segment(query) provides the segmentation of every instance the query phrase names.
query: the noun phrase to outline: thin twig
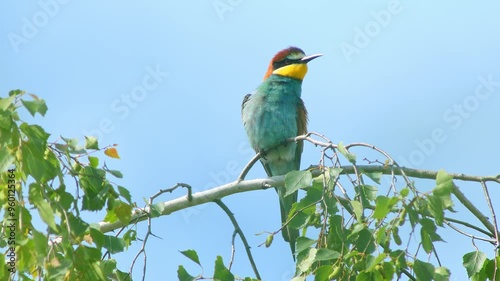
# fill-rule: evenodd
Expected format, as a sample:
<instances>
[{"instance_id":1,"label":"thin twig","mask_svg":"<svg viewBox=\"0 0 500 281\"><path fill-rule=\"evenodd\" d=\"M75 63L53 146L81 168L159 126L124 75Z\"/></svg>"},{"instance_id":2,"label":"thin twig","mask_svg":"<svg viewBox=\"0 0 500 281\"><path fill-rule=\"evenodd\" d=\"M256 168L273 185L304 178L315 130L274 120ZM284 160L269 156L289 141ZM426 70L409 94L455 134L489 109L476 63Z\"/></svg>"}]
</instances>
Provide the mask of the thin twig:
<instances>
[{"instance_id":1,"label":"thin twig","mask_svg":"<svg viewBox=\"0 0 500 281\"><path fill-rule=\"evenodd\" d=\"M227 196L238 193L264 189L271 187L283 187L285 176L276 176L270 178L246 180L238 182L238 181L225 184L212 189L195 193L191 195L191 200L187 200L185 196L164 202L158 203L158 209L162 211L160 215L167 215L180 210L210 202L216 199L220 199ZM437 172L420 170L401 167L409 177L413 177L427 179L435 179ZM392 174L401 175L399 169L391 170L390 166L376 166L362 165L357 167L367 172L381 172L388 175ZM129 224L119 221L111 222L98 222L99 229L103 232L109 232ZM456 179L466 181L490 181L497 177L487 176L482 177L476 176L471 176L460 174L450 174ZM138 222L147 220L147 214L149 211L149 207L133 210L131 222ZM339 166L343 170L342 174L353 174L354 170L351 165ZM468 202L462 199L467 199L464 195L454 191L455 196L462 202ZM313 173L313 177L320 175L323 171L308 168ZM494 227L490 224L489 230L494 234ZM487 217L485 222L489 223ZM453 189L458 191L458 188Z\"/></svg>"},{"instance_id":2,"label":"thin twig","mask_svg":"<svg viewBox=\"0 0 500 281\"><path fill-rule=\"evenodd\" d=\"M235 239L237 232L238 231L234 230L232 235L231 244L231 256L228 268L229 272L231 270L233 262L234 262L235 254Z\"/></svg>"},{"instance_id":3,"label":"thin twig","mask_svg":"<svg viewBox=\"0 0 500 281\"><path fill-rule=\"evenodd\" d=\"M144 256L144 260L142 280L144 281L145 279L147 267L147 258L146 245L150 235L159 238L159 237L153 234L152 229L152 217L150 211L153 204L154 199L165 193L171 193L179 187L184 187L188 189L188 201L192 200L191 190L191 186L187 184L183 183L178 183L170 188L166 189L162 189L155 194L150 197L148 201L148 212L146 212L148 228L147 226L147 232L143 240L141 248L136 255L133 260L130 267L129 272L129 276L133 276L132 275L133 268L137 260L141 254Z\"/></svg>"},{"instance_id":4,"label":"thin twig","mask_svg":"<svg viewBox=\"0 0 500 281\"><path fill-rule=\"evenodd\" d=\"M449 227L463 235L469 237L473 239L484 241L494 244L495 244L495 240L487 238L480 237L467 233L464 231L454 226L451 222L444 220L443 222L449 226Z\"/></svg>"},{"instance_id":5,"label":"thin twig","mask_svg":"<svg viewBox=\"0 0 500 281\"><path fill-rule=\"evenodd\" d=\"M452 192L463 205L481 222L491 233L495 233L495 226L493 226L489 220L489 218L482 213L460 190L459 187L454 184L454 188L453 188Z\"/></svg>"},{"instance_id":6,"label":"thin twig","mask_svg":"<svg viewBox=\"0 0 500 281\"><path fill-rule=\"evenodd\" d=\"M394 170L391 165L358 165L357 168L366 172L381 172L385 175L391 175L393 169L395 175L399 175L401 176L403 172L409 177L414 178L426 179L430 179L435 180L439 171L435 171L416 169L412 168L402 167ZM470 175L453 173L449 173L450 176L452 176L454 180L457 180L473 182L483 182L492 181L500 183L499 176L474 176ZM351 165L339 166L339 168L342 168L344 173L352 174L356 173L354 169Z\"/></svg>"},{"instance_id":7,"label":"thin twig","mask_svg":"<svg viewBox=\"0 0 500 281\"><path fill-rule=\"evenodd\" d=\"M404 268L401 269L402 273L403 273L410 279L414 281L418 280L409 272L409 271Z\"/></svg>"},{"instance_id":8,"label":"thin twig","mask_svg":"<svg viewBox=\"0 0 500 281\"><path fill-rule=\"evenodd\" d=\"M160 189L157 193L150 197L150 198L154 200L155 199L159 196L163 194L168 192L171 193L175 190L180 187L183 187L187 189L188 191L188 192L187 196L189 201L192 201L192 188L189 184L183 183L178 183L173 186L173 187L166 189Z\"/></svg>"},{"instance_id":9,"label":"thin twig","mask_svg":"<svg viewBox=\"0 0 500 281\"><path fill-rule=\"evenodd\" d=\"M481 182L487 203L489 208L492 215L492 218L495 230L495 251L497 251L497 249L500 244L498 228L496 216L495 211L492 205L493 205L490 197L488 189L485 182ZM497 259L493 259L495 264L494 266L495 270L494 271L492 280L496 280L496 275L498 271Z\"/></svg>"},{"instance_id":10,"label":"thin twig","mask_svg":"<svg viewBox=\"0 0 500 281\"><path fill-rule=\"evenodd\" d=\"M216 200L213 200L227 215L231 221L236 231L240 237L245 247L246 252L250 263L257 279L261 280L261 278L257 268L250 249L251 249L245 236L234 216L234 215L226 205L219 199L214 199Z\"/></svg>"},{"instance_id":11,"label":"thin twig","mask_svg":"<svg viewBox=\"0 0 500 281\"><path fill-rule=\"evenodd\" d=\"M488 189L485 182L481 182L487 203L491 213L494 226L494 231L496 243L497 248L498 247L500 243L499 236L498 228L495 211L492 204L491 198L490 198Z\"/></svg>"},{"instance_id":12,"label":"thin twig","mask_svg":"<svg viewBox=\"0 0 500 281\"><path fill-rule=\"evenodd\" d=\"M451 222L462 225L475 230L484 234L490 237L491 237L495 236L491 233L474 225L470 224L470 223L455 219L454 218L444 217L445 221Z\"/></svg>"},{"instance_id":13,"label":"thin twig","mask_svg":"<svg viewBox=\"0 0 500 281\"><path fill-rule=\"evenodd\" d=\"M261 157L261 153L259 152L249 161L240 174L237 179L238 182L242 181L253 166Z\"/></svg>"}]
</instances>

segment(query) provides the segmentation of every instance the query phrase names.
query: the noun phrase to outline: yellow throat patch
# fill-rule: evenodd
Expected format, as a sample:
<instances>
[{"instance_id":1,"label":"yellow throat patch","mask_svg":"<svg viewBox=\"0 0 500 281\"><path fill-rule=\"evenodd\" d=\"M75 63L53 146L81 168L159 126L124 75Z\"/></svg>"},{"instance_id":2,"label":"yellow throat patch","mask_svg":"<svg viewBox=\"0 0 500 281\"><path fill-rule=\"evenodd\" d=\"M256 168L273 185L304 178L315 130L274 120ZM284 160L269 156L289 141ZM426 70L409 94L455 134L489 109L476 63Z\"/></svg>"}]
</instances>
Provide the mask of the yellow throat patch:
<instances>
[{"instance_id":1,"label":"yellow throat patch","mask_svg":"<svg viewBox=\"0 0 500 281\"><path fill-rule=\"evenodd\" d=\"M303 80L307 72L308 68L306 63L296 63L298 64L293 64L287 65L277 69L272 72L274 74L292 78L300 80Z\"/></svg>"}]
</instances>

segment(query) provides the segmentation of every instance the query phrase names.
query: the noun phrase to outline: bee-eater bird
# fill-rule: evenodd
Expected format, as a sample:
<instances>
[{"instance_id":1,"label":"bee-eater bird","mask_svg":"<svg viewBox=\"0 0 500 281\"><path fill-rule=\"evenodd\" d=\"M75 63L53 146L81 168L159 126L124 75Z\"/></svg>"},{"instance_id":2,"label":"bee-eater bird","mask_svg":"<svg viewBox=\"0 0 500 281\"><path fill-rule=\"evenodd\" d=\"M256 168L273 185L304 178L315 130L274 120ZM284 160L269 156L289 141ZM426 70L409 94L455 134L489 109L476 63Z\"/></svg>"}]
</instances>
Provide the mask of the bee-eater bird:
<instances>
[{"instance_id":1,"label":"bee-eater bird","mask_svg":"<svg viewBox=\"0 0 500 281\"><path fill-rule=\"evenodd\" d=\"M322 55L318 54L307 56L302 50L296 47L290 47L277 53L272 59L262 82L253 93L245 96L242 105L242 117L245 129L251 145L256 152L264 152L260 160L268 176L284 175L293 170L299 170L303 144L302 140L296 143L286 143L286 139L307 133L307 112L301 97L301 88L302 82L307 72L307 63ZM286 222L293 203L297 201L298 191L285 197L285 188L276 188L279 197L282 225ZM299 235L298 230L293 230L287 226L282 229L284 240L290 243L292 254L295 254L295 241Z\"/></svg>"}]
</instances>

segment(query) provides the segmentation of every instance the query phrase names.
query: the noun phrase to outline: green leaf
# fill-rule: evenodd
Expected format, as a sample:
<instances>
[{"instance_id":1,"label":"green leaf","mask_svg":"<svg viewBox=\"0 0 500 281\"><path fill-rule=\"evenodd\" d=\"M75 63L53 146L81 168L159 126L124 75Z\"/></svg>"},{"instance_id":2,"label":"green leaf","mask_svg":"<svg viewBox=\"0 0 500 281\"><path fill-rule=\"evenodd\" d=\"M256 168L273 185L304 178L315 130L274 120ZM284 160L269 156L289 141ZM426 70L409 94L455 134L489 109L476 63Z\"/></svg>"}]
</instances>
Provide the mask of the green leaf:
<instances>
[{"instance_id":1,"label":"green leaf","mask_svg":"<svg viewBox=\"0 0 500 281\"><path fill-rule=\"evenodd\" d=\"M197 264L201 266L197 252L195 250L189 249L190 250L180 251L181 255L182 254Z\"/></svg>"},{"instance_id":2,"label":"green leaf","mask_svg":"<svg viewBox=\"0 0 500 281\"><path fill-rule=\"evenodd\" d=\"M380 254L376 257L370 256L371 258L368 262L367 264L366 271L372 271L375 269L376 265L380 264L387 256L385 253L381 253L383 254Z\"/></svg>"},{"instance_id":3,"label":"green leaf","mask_svg":"<svg viewBox=\"0 0 500 281\"><path fill-rule=\"evenodd\" d=\"M318 267L314 273L314 281L327 281L331 280L330 276L333 272L333 268L332 265L325 265Z\"/></svg>"},{"instance_id":4,"label":"green leaf","mask_svg":"<svg viewBox=\"0 0 500 281\"><path fill-rule=\"evenodd\" d=\"M89 231L90 235L92 238L92 240L98 248L99 248L103 247L105 238L105 236L100 230L93 227L91 227Z\"/></svg>"},{"instance_id":5,"label":"green leaf","mask_svg":"<svg viewBox=\"0 0 500 281\"><path fill-rule=\"evenodd\" d=\"M435 222L431 220L432 219L424 218L420 220L421 226L422 224L422 229L424 229L429 235L432 241L444 241L436 232L436 227Z\"/></svg>"},{"instance_id":6,"label":"green leaf","mask_svg":"<svg viewBox=\"0 0 500 281\"><path fill-rule=\"evenodd\" d=\"M406 198L408 196L410 189L405 187L406 188L403 188L400 192L400 193L403 198Z\"/></svg>"},{"instance_id":7,"label":"green leaf","mask_svg":"<svg viewBox=\"0 0 500 281\"><path fill-rule=\"evenodd\" d=\"M483 266L485 262L487 257L486 256L483 252L479 251L475 251L465 254L463 257L463 264L467 271L469 277L471 277L479 272Z\"/></svg>"},{"instance_id":8,"label":"green leaf","mask_svg":"<svg viewBox=\"0 0 500 281\"><path fill-rule=\"evenodd\" d=\"M91 167L96 168L97 168L99 163L99 159L98 157L88 156L89 163Z\"/></svg>"},{"instance_id":9,"label":"green leaf","mask_svg":"<svg viewBox=\"0 0 500 281\"><path fill-rule=\"evenodd\" d=\"M388 241L387 228L388 225L384 225L382 226L376 230L376 242L383 245L384 244Z\"/></svg>"},{"instance_id":10,"label":"green leaf","mask_svg":"<svg viewBox=\"0 0 500 281\"><path fill-rule=\"evenodd\" d=\"M80 171L79 176L79 182L81 187L85 194L83 198L83 204L82 209L95 211L96 210L101 210L104 206L108 194L109 193L105 192L106 188L105 175L105 171L101 169L97 169L89 166L86 166Z\"/></svg>"},{"instance_id":11,"label":"green leaf","mask_svg":"<svg viewBox=\"0 0 500 281\"><path fill-rule=\"evenodd\" d=\"M56 149L60 151L65 153L66 152L68 151L68 145L66 144L56 143L54 144Z\"/></svg>"},{"instance_id":12,"label":"green leaf","mask_svg":"<svg viewBox=\"0 0 500 281\"><path fill-rule=\"evenodd\" d=\"M64 142L65 141L69 148L74 149L75 149L77 145L78 147L78 139L76 138L66 138L61 136L61 138Z\"/></svg>"},{"instance_id":13,"label":"green leaf","mask_svg":"<svg viewBox=\"0 0 500 281\"><path fill-rule=\"evenodd\" d=\"M117 178L123 178L123 174L120 171L116 170L108 170L106 171L110 173Z\"/></svg>"},{"instance_id":14,"label":"green leaf","mask_svg":"<svg viewBox=\"0 0 500 281\"><path fill-rule=\"evenodd\" d=\"M353 224L353 229L350 235L349 235L350 237L353 236L366 228L366 225L363 223L358 223L360 222Z\"/></svg>"},{"instance_id":15,"label":"green leaf","mask_svg":"<svg viewBox=\"0 0 500 281\"><path fill-rule=\"evenodd\" d=\"M361 195L361 198L363 198L363 203L368 205L370 202L375 200L377 196L378 189L376 186L366 185L360 185L355 187L356 191Z\"/></svg>"},{"instance_id":16,"label":"green leaf","mask_svg":"<svg viewBox=\"0 0 500 281\"><path fill-rule=\"evenodd\" d=\"M350 163L355 164L356 162L356 155L347 151L342 142L340 142L337 147L339 151Z\"/></svg>"},{"instance_id":17,"label":"green leaf","mask_svg":"<svg viewBox=\"0 0 500 281\"><path fill-rule=\"evenodd\" d=\"M234 281L235 279L233 274L227 269L223 263L222 257L221 256L217 256L215 264L214 276L214 279L222 281Z\"/></svg>"},{"instance_id":18,"label":"green leaf","mask_svg":"<svg viewBox=\"0 0 500 281\"><path fill-rule=\"evenodd\" d=\"M454 188L454 184L452 179L453 179L451 175L447 174L444 170L440 170L437 175L436 180L436 186L433 190L433 195L434 195L441 199L441 202L444 208L447 209L451 208L453 206L453 202L451 198L451 194Z\"/></svg>"},{"instance_id":19,"label":"green leaf","mask_svg":"<svg viewBox=\"0 0 500 281\"><path fill-rule=\"evenodd\" d=\"M126 224L130 222L132 214L132 206L123 202L120 203L114 207L114 211L119 220L123 223Z\"/></svg>"},{"instance_id":20,"label":"green leaf","mask_svg":"<svg viewBox=\"0 0 500 281\"><path fill-rule=\"evenodd\" d=\"M419 219L419 215L417 211L415 209L415 205L408 205L404 207L408 215L409 220L412 227L416 227L414 226L420 221Z\"/></svg>"},{"instance_id":21,"label":"green leaf","mask_svg":"<svg viewBox=\"0 0 500 281\"><path fill-rule=\"evenodd\" d=\"M382 266L382 270L377 271L377 273L382 273L383 271L383 277L379 280L385 280L383 281L390 280L394 280L395 266L393 262L392 261L390 262L383 262Z\"/></svg>"},{"instance_id":22,"label":"green leaf","mask_svg":"<svg viewBox=\"0 0 500 281\"><path fill-rule=\"evenodd\" d=\"M25 91L18 89L14 90L9 91L9 96L20 96L24 95Z\"/></svg>"},{"instance_id":23,"label":"green leaf","mask_svg":"<svg viewBox=\"0 0 500 281\"><path fill-rule=\"evenodd\" d=\"M380 181L383 174L382 172L370 172L362 171L363 173L364 174L370 178L373 181L378 184L382 183Z\"/></svg>"},{"instance_id":24,"label":"green leaf","mask_svg":"<svg viewBox=\"0 0 500 281\"><path fill-rule=\"evenodd\" d=\"M116 268L117 263L115 259L109 259L105 260L102 260L101 263L101 268L102 268L105 275L109 275L113 274L113 272Z\"/></svg>"},{"instance_id":25,"label":"green leaf","mask_svg":"<svg viewBox=\"0 0 500 281\"><path fill-rule=\"evenodd\" d=\"M288 173L287 173L285 177L285 184L286 192L284 196L287 196L302 188L306 188L311 186L312 179L312 175L311 172L307 171L292 171Z\"/></svg>"},{"instance_id":26,"label":"green leaf","mask_svg":"<svg viewBox=\"0 0 500 281\"><path fill-rule=\"evenodd\" d=\"M30 175L38 182L45 182L54 178L60 170L59 162L51 150L47 150L47 140L49 136L40 126L34 125L26 125L23 123L20 127L22 132L26 135L29 141L23 141L21 147L22 157L22 161L25 173Z\"/></svg>"},{"instance_id":27,"label":"green leaf","mask_svg":"<svg viewBox=\"0 0 500 281\"><path fill-rule=\"evenodd\" d=\"M119 220L116 214L115 213L114 209L108 210L110 209L108 209L106 214L104 218L105 223L106 222L113 223Z\"/></svg>"},{"instance_id":28,"label":"green leaf","mask_svg":"<svg viewBox=\"0 0 500 281\"><path fill-rule=\"evenodd\" d=\"M104 235L103 246L105 248L112 254L118 253L123 251L126 245L123 239L121 238L116 237L108 235Z\"/></svg>"},{"instance_id":29,"label":"green leaf","mask_svg":"<svg viewBox=\"0 0 500 281\"><path fill-rule=\"evenodd\" d=\"M137 231L133 229L129 229L123 236L124 242L125 240L126 245L130 245L133 243L131 242L137 241Z\"/></svg>"},{"instance_id":30,"label":"green leaf","mask_svg":"<svg viewBox=\"0 0 500 281\"><path fill-rule=\"evenodd\" d=\"M0 110L0 129L4 129L0 131L0 132L4 132L0 135L0 139L1 143L10 141L9 138L10 137L6 134L10 134L12 130L13 131L17 131L17 125L14 123L13 118L13 113L10 111L4 111ZM13 139L15 138L10 138Z\"/></svg>"},{"instance_id":31,"label":"green leaf","mask_svg":"<svg viewBox=\"0 0 500 281\"><path fill-rule=\"evenodd\" d=\"M454 185L452 176L448 174L443 170L440 170L437 175L436 180L436 186L433 190L433 194L442 198L443 206L446 208L450 208L453 206L453 202L451 198L451 194L454 188Z\"/></svg>"},{"instance_id":32,"label":"green leaf","mask_svg":"<svg viewBox=\"0 0 500 281\"><path fill-rule=\"evenodd\" d=\"M350 202L354 212L357 220L358 222L362 222L363 220L363 210L362 206L360 202L356 200L351 200Z\"/></svg>"},{"instance_id":33,"label":"green leaf","mask_svg":"<svg viewBox=\"0 0 500 281\"><path fill-rule=\"evenodd\" d=\"M149 206L150 208L150 215L152 218L159 217L162 213L164 209L162 206L164 205L157 204L153 204Z\"/></svg>"},{"instance_id":34,"label":"green leaf","mask_svg":"<svg viewBox=\"0 0 500 281\"><path fill-rule=\"evenodd\" d=\"M373 212L373 217L377 219L381 219L385 218L390 211L390 207L392 207L389 205L390 201L388 197L384 196L378 196L376 200L376 205L374 213Z\"/></svg>"},{"instance_id":35,"label":"green leaf","mask_svg":"<svg viewBox=\"0 0 500 281\"><path fill-rule=\"evenodd\" d=\"M419 260L415 260L414 267L414 271L416 276L419 281L429 281L433 280L434 276L434 273L435 269L433 265L429 263L423 262Z\"/></svg>"},{"instance_id":36,"label":"green leaf","mask_svg":"<svg viewBox=\"0 0 500 281\"><path fill-rule=\"evenodd\" d=\"M499 275L500 269L500 255L496 255L496 259L486 259L482 269L481 268L480 274L476 274L477 280L481 277L485 276L485 279L499 281L500 279L500 273Z\"/></svg>"},{"instance_id":37,"label":"green leaf","mask_svg":"<svg viewBox=\"0 0 500 281\"><path fill-rule=\"evenodd\" d=\"M396 250L394 251L393 251L389 254L390 256L394 261L394 265L395 265L397 269L405 269L408 267L407 265L405 252L401 250Z\"/></svg>"},{"instance_id":38,"label":"green leaf","mask_svg":"<svg viewBox=\"0 0 500 281\"><path fill-rule=\"evenodd\" d=\"M5 111L15 100L15 96L13 95L6 98L0 98L0 110Z\"/></svg>"},{"instance_id":39,"label":"green leaf","mask_svg":"<svg viewBox=\"0 0 500 281\"><path fill-rule=\"evenodd\" d=\"M437 225L442 226L444 218L444 214L443 203L440 198L440 197L432 195L429 195L427 198L429 209L430 212L434 218Z\"/></svg>"},{"instance_id":40,"label":"green leaf","mask_svg":"<svg viewBox=\"0 0 500 281\"><path fill-rule=\"evenodd\" d=\"M85 149L92 149L97 150L99 149L98 145L98 141L96 137L92 136L85 136Z\"/></svg>"},{"instance_id":41,"label":"green leaf","mask_svg":"<svg viewBox=\"0 0 500 281\"><path fill-rule=\"evenodd\" d=\"M196 277L191 276L182 265L179 265L177 272L177 274L179 281L192 281L196 280Z\"/></svg>"},{"instance_id":42,"label":"green leaf","mask_svg":"<svg viewBox=\"0 0 500 281\"><path fill-rule=\"evenodd\" d=\"M128 281L132 281L132 279L129 273L128 272L124 272L117 269L114 272L115 277L112 280Z\"/></svg>"},{"instance_id":43,"label":"green leaf","mask_svg":"<svg viewBox=\"0 0 500 281\"><path fill-rule=\"evenodd\" d=\"M88 264L88 263L92 263L100 260L101 256L101 252L100 250L95 248L82 245L79 245L75 251L75 261L80 265L76 265L82 267ZM103 279L98 279L101 280Z\"/></svg>"},{"instance_id":44,"label":"green leaf","mask_svg":"<svg viewBox=\"0 0 500 281\"><path fill-rule=\"evenodd\" d=\"M318 241L305 237L301 236L297 238L296 242L297 246L296 253L299 253L307 249L311 246L315 244Z\"/></svg>"},{"instance_id":45,"label":"green leaf","mask_svg":"<svg viewBox=\"0 0 500 281\"><path fill-rule=\"evenodd\" d=\"M292 208L292 209L288 217L290 220L287 226L295 229L299 229L307 226L311 218L311 214L315 214L314 213L316 209L316 206L311 206L308 208L304 209L301 211L295 214L295 208ZM296 204L293 205L296 206Z\"/></svg>"},{"instance_id":46,"label":"green leaf","mask_svg":"<svg viewBox=\"0 0 500 281\"><path fill-rule=\"evenodd\" d=\"M429 254L430 252L431 254L433 247L433 243L430 235L423 227L420 229L421 235L421 240L422 246L425 252Z\"/></svg>"},{"instance_id":47,"label":"green leaf","mask_svg":"<svg viewBox=\"0 0 500 281\"><path fill-rule=\"evenodd\" d=\"M317 188L308 188L306 192L306 196L303 197L297 204L295 209L298 210L302 209L314 203L320 201L323 196L323 191Z\"/></svg>"},{"instance_id":48,"label":"green leaf","mask_svg":"<svg viewBox=\"0 0 500 281\"><path fill-rule=\"evenodd\" d=\"M301 260L298 262L297 267L301 272L307 272L311 267L315 260L317 252L317 249L315 248L309 248L307 255Z\"/></svg>"},{"instance_id":49,"label":"green leaf","mask_svg":"<svg viewBox=\"0 0 500 281\"><path fill-rule=\"evenodd\" d=\"M33 116L35 116L35 113L39 113L40 115L44 116L47 110L48 109L44 100L36 98L35 100L31 101L26 101L22 99L21 100L21 101L25 107L30 113Z\"/></svg>"},{"instance_id":50,"label":"green leaf","mask_svg":"<svg viewBox=\"0 0 500 281\"><path fill-rule=\"evenodd\" d=\"M68 152L72 153L73 154L80 154L87 153L87 152L82 145L79 145L79 140L76 138L66 138L61 136L61 139L66 142L66 143L68 147Z\"/></svg>"},{"instance_id":51,"label":"green leaf","mask_svg":"<svg viewBox=\"0 0 500 281\"><path fill-rule=\"evenodd\" d=\"M368 254L373 252L376 248L374 238L371 230L365 228L359 232L358 237L355 242L354 245L356 250L363 253Z\"/></svg>"},{"instance_id":52,"label":"green leaf","mask_svg":"<svg viewBox=\"0 0 500 281\"><path fill-rule=\"evenodd\" d=\"M6 147L0 147L0 173L6 171L12 164L14 160L15 159L13 155L10 154Z\"/></svg>"},{"instance_id":53,"label":"green leaf","mask_svg":"<svg viewBox=\"0 0 500 281\"><path fill-rule=\"evenodd\" d=\"M64 280L64 278L68 271L73 270L72 266L73 262L69 260L67 260L61 259L63 260L59 260L60 264L56 263L57 264L48 264L47 267L47 275L51 277L51 280Z\"/></svg>"},{"instance_id":54,"label":"green leaf","mask_svg":"<svg viewBox=\"0 0 500 281\"><path fill-rule=\"evenodd\" d=\"M132 200L131 195L129 191L129 190L122 186L118 186L118 190L120 195L130 204L132 204Z\"/></svg>"},{"instance_id":55,"label":"green leaf","mask_svg":"<svg viewBox=\"0 0 500 281\"><path fill-rule=\"evenodd\" d=\"M72 212L67 214L68 221L71 231L72 234L76 237L83 237L85 234L89 226L90 225L79 217L75 216Z\"/></svg>"},{"instance_id":56,"label":"green leaf","mask_svg":"<svg viewBox=\"0 0 500 281\"><path fill-rule=\"evenodd\" d=\"M57 227L55 223L55 216L53 211L50 205L42 195L41 190L45 187L35 183L29 184L29 198L31 203L35 205L41 218L52 230L56 232L58 231Z\"/></svg>"},{"instance_id":57,"label":"green leaf","mask_svg":"<svg viewBox=\"0 0 500 281\"><path fill-rule=\"evenodd\" d=\"M402 242L401 238L398 233L399 232L399 228L395 227L393 227L392 230L392 234L394 241L398 246L402 244Z\"/></svg>"},{"instance_id":58,"label":"green leaf","mask_svg":"<svg viewBox=\"0 0 500 281\"><path fill-rule=\"evenodd\" d=\"M329 191L333 191L338 178L343 170L342 168L329 168L328 171L328 173L326 173L327 178L328 188Z\"/></svg>"},{"instance_id":59,"label":"green leaf","mask_svg":"<svg viewBox=\"0 0 500 281\"><path fill-rule=\"evenodd\" d=\"M82 210L97 211L102 210L106 202L106 200L105 196L99 194L94 196L85 195L83 196L82 205Z\"/></svg>"},{"instance_id":60,"label":"green leaf","mask_svg":"<svg viewBox=\"0 0 500 281\"><path fill-rule=\"evenodd\" d=\"M436 268L434 274L434 280L437 281L449 281L450 279L451 274L450 270L445 267L441 267L443 266Z\"/></svg>"},{"instance_id":61,"label":"green leaf","mask_svg":"<svg viewBox=\"0 0 500 281\"><path fill-rule=\"evenodd\" d=\"M48 244L47 241L47 236L42 233L39 232L32 228L31 233L33 236L34 248L33 250L37 253L46 253L47 251ZM44 259L42 257L38 256L42 263Z\"/></svg>"},{"instance_id":62,"label":"green leaf","mask_svg":"<svg viewBox=\"0 0 500 281\"><path fill-rule=\"evenodd\" d=\"M443 184L448 185L452 184L453 177L447 173L443 170L439 170L437 175L436 178L436 184L439 185ZM451 189L453 187L447 187Z\"/></svg>"},{"instance_id":63,"label":"green leaf","mask_svg":"<svg viewBox=\"0 0 500 281\"><path fill-rule=\"evenodd\" d=\"M315 261L323 261L335 259L337 259L342 255L338 252L330 249L324 248L320 248L317 252L316 254Z\"/></svg>"},{"instance_id":64,"label":"green leaf","mask_svg":"<svg viewBox=\"0 0 500 281\"><path fill-rule=\"evenodd\" d=\"M367 272L363 271L356 275L356 281L375 281L375 279L372 272Z\"/></svg>"}]
</instances>

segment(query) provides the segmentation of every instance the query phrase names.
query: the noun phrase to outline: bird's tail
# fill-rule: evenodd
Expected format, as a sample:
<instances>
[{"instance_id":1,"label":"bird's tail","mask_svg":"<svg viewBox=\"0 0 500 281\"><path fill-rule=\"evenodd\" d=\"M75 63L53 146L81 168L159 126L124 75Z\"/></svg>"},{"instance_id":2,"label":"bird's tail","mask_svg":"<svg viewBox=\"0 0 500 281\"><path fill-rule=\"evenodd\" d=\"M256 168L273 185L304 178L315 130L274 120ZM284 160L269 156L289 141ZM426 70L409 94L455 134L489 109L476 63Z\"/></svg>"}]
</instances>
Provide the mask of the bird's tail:
<instances>
[{"instance_id":1,"label":"bird's tail","mask_svg":"<svg viewBox=\"0 0 500 281\"><path fill-rule=\"evenodd\" d=\"M285 191L278 188L278 193L280 201L281 218L282 224L286 223L289 213L292 207L293 203L297 202L298 193L297 191L285 197ZM282 232L281 230L284 240L290 243L290 247L295 260L295 244L297 239L299 235L299 231L290 227L288 225L283 227Z\"/></svg>"}]
</instances>

